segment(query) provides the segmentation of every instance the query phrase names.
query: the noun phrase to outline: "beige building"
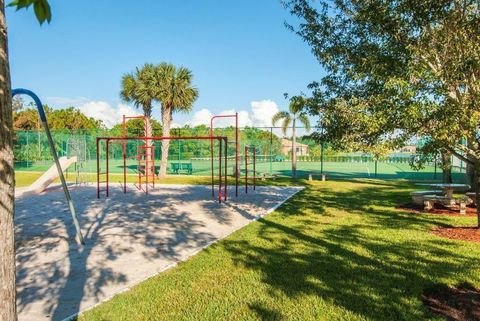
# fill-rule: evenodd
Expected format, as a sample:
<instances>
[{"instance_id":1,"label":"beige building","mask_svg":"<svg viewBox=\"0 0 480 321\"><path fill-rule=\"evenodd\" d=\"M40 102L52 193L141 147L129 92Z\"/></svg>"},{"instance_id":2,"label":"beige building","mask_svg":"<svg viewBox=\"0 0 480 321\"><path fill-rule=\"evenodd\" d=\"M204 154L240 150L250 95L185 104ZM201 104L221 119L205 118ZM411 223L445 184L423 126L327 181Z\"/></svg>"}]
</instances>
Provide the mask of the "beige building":
<instances>
[{"instance_id":1,"label":"beige building","mask_svg":"<svg viewBox=\"0 0 480 321\"><path fill-rule=\"evenodd\" d=\"M281 150L283 155L287 156L291 153L292 149L292 141L287 139L282 138L281 141ZM295 144L297 155L298 156L308 156L309 150L309 149L308 145L300 143L297 141Z\"/></svg>"},{"instance_id":2,"label":"beige building","mask_svg":"<svg viewBox=\"0 0 480 321\"><path fill-rule=\"evenodd\" d=\"M405 153L415 153L416 151L416 146L411 145L407 145L403 147L398 150L398 152Z\"/></svg>"}]
</instances>

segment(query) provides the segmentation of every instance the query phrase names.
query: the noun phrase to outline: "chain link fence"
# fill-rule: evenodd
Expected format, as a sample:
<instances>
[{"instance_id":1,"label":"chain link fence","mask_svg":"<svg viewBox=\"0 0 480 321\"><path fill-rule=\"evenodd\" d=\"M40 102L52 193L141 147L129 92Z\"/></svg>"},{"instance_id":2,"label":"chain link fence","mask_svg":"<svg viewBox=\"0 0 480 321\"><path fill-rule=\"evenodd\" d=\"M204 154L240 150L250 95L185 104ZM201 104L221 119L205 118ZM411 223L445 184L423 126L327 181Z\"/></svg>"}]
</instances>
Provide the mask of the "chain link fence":
<instances>
[{"instance_id":1,"label":"chain link fence","mask_svg":"<svg viewBox=\"0 0 480 321\"><path fill-rule=\"evenodd\" d=\"M393 152L385 158L376 161L371 155L364 153L346 153L332 150L327 143L322 147L317 141L304 137L297 138L296 148L297 152L297 176L305 178L311 175L316 176L324 174L332 178L374 178L389 179L440 180L442 176L440 167L433 163L428 163L422 170L413 170L408 163L414 154L414 145L408 150ZM290 138L283 138L278 129L271 127L256 128L252 127L239 128L239 159L240 171L244 166L243 150L245 146L255 146L257 156L257 176L292 176L291 156L292 142ZM171 140L169 148L169 159L167 170L168 174L210 175L212 158L209 140ZM14 141L15 165L17 171L43 172L53 165L53 161L45 134L41 131L16 131ZM122 137L122 129L115 130L79 131L51 131L59 156L75 157L69 149L72 142L82 145L82 170L93 174L96 170L96 138L102 136ZM232 176L234 172L235 146L235 127L214 129L214 135L228 137L228 171ZM123 142L111 143L109 150L110 168L111 173L123 173ZM138 146L144 145L144 141L127 141L126 147L127 173L138 174ZM171 130L171 136L210 136L210 129L204 125L193 128L175 128ZM452 160L453 179L458 182L464 182L465 165L456 158ZM154 141L155 164L159 167L161 156L161 141ZM214 170L218 169L218 142L214 140L213 145ZM128 130L128 136L143 136L142 131ZM101 160L105 159L105 146L101 146L99 155ZM154 136L161 136L161 132L154 132ZM185 163L191 165L185 166L177 166Z\"/></svg>"}]
</instances>

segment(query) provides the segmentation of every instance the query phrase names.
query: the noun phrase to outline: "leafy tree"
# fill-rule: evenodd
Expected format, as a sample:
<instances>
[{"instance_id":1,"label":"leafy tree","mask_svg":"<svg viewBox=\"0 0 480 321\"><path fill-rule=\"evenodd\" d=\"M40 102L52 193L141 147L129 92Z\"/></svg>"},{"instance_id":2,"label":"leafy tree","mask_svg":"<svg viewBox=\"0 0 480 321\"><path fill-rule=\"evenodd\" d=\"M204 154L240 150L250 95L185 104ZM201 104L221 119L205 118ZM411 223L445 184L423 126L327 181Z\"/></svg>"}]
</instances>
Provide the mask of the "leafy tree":
<instances>
[{"instance_id":1,"label":"leafy tree","mask_svg":"<svg viewBox=\"0 0 480 321\"><path fill-rule=\"evenodd\" d=\"M480 179L480 149L479 138L480 108L479 103L480 51L478 31L480 27L478 2L471 0L427 0L419 2L406 0L390 1L319 0L315 2L304 0L293 0L284 2L290 12L301 19L298 25L289 27L300 35L312 48L313 52L328 74L318 83L313 83L312 87L317 104L317 112L322 112L324 116L322 122L332 143L338 146L345 145L353 148L368 149L379 145L389 149L403 144L413 135L430 137L436 144L476 168L476 186ZM480 208L478 214L480 226Z\"/></svg>"},{"instance_id":2,"label":"leafy tree","mask_svg":"<svg viewBox=\"0 0 480 321\"><path fill-rule=\"evenodd\" d=\"M281 127L284 135L287 135L287 130L291 125L292 129L292 174L293 178L297 178L296 171L297 165L296 163L297 159L295 142L296 144L296 131L297 121L303 124L307 131L311 130L310 129L310 122L307 115L306 111L308 100L301 96L291 96L289 106L289 111L280 111L275 114L272 118L272 123L274 127L279 121L282 121Z\"/></svg>"},{"instance_id":3,"label":"leafy tree","mask_svg":"<svg viewBox=\"0 0 480 321\"><path fill-rule=\"evenodd\" d=\"M24 102L22 97L20 96L14 96L12 100L12 106L13 112L17 112L24 108Z\"/></svg>"},{"instance_id":4,"label":"leafy tree","mask_svg":"<svg viewBox=\"0 0 480 321\"><path fill-rule=\"evenodd\" d=\"M49 120L49 125L52 130L95 130L103 128L104 126L102 122L91 117L88 117L79 110L72 107L61 109L53 109L46 105L43 107ZM36 107L32 106L13 113L13 124L14 130L40 130L42 125Z\"/></svg>"},{"instance_id":5,"label":"leafy tree","mask_svg":"<svg viewBox=\"0 0 480 321\"><path fill-rule=\"evenodd\" d=\"M145 127L144 133L145 137L152 137L152 132L151 117L154 100L156 99L156 91L158 90L156 82L156 69L154 65L150 64L146 64L141 68L137 68L134 72L123 75L122 80L122 87L120 95L124 101L133 103L135 107L142 108L144 117ZM144 144L147 146L153 146L153 141L147 139ZM146 149L146 158L151 159L151 153L150 149Z\"/></svg>"},{"instance_id":6,"label":"leafy tree","mask_svg":"<svg viewBox=\"0 0 480 321\"><path fill-rule=\"evenodd\" d=\"M49 117L49 126L51 123L51 129L56 130L95 130L100 129L104 127L102 121L95 119L91 117L88 117L79 110L72 107L61 109L55 109L55 110L48 108L48 112L47 117Z\"/></svg>"},{"instance_id":7,"label":"leafy tree","mask_svg":"<svg viewBox=\"0 0 480 321\"><path fill-rule=\"evenodd\" d=\"M175 67L174 65L166 63L162 63L155 67L156 75L156 84L155 99L161 103L161 111L163 134L165 136L170 136L170 130L174 112L190 112L194 103L198 97L198 90L192 84L192 80L193 76L190 70L184 67ZM162 151L160 171L159 176L162 177L166 176L167 165L170 141L168 140L162 140Z\"/></svg>"},{"instance_id":8,"label":"leafy tree","mask_svg":"<svg viewBox=\"0 0 480 321\"><path fill-rule=\"evenodd\" d=\"M130 119L126 121L127 135L132 136L140 136L144 135L145 129L145 125L143 119ZM152 133L153 136L162 136L162 131L161 124L155 119L151 119ZM111 136L123 136L123 125L124 124L120 123L113 126L109 131Z\"/></svg>"},{"instance_id":9,"label":"leafy tree","mask_svg":"<svg viewBox=\"0 0 480 321\"><path fill-rule=\"evenodd\" d=\"M5 13L5 4L4 0L0 0L0 112L0 285L0 320L17 320L16 307L15 266L15 254L14 225L13 221L14 211L14 183L15 179L14 172L13 135L13 126L11 88L10 74L8 52L8 41L6 20ZM9 4L19 9L33 5L37 18L39 22L50 21L51 15L49 6L47 0L18 0Z\"/></svg>"},{"instance_id":10,"label":"leafy tree","mask_svg":"<svg viewBox=\"0 0 480 321\"><path fill-rule=\"evenodd\" d=\"M35 130L39 131L42 125L36 108L31 107L24 109L19 112L13 112L13 130Z\"/></svg>"}]
</instances>

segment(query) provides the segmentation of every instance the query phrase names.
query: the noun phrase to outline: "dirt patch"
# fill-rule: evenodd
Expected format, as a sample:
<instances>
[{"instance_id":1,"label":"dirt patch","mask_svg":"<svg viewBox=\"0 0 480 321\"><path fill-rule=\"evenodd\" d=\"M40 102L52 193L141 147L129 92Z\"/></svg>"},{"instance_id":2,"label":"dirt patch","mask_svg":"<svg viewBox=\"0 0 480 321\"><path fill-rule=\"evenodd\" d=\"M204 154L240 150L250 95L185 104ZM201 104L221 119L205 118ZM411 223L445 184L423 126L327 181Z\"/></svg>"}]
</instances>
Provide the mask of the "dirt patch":
<instances>
[{"instance_id":1,"label":"dirt patch","mask_svg":"<svg viewBox=\"0 0 480 321\"><path fill-rule=\"evenodd\" d=\"M480 320L480 290L468 283L463 283L453 287L442 284L438 284L430 288L424 290L422 297L422 301L429 309L435 313L445 317L449 320L462 321L469 321Z\"/></svg>"},{"instance_id":2,"label":"dirt patch","mask_svg":"<svg viewBox=\"0 0 480 321\"><path fill-rule=\"evenodd\" d=\"M475 242L480 242L480 228L474 227L436 227L431 231L436 235L451 239L468 241Z\"/></svg>"},{"instance_id":3,"label":"dirt patch","mask_svg":"<svg viewBox=\"0 0 480 321\"><path fill-rule=\"evenodd\" d=\"M407 211L413 214L433 214L449 216L472 217L477 217L476 208L477 207L469 206L466 207L466 214L459 214L459 206L455 206L448 208L438 204L435 204L435 208L428 211L425 211L422 206L415 205L411 204L407 204L396 207L398 209Z\"/></svg>"}]
</instances>

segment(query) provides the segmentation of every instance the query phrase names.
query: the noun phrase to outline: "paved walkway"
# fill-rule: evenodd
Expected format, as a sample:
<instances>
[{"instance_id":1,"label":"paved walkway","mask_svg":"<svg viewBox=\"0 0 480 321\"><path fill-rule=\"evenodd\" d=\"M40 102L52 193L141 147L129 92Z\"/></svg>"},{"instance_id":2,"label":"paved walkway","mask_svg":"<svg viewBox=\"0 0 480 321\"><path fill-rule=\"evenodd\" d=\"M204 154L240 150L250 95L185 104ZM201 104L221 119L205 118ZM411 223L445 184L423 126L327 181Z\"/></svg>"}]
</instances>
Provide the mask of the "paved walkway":
<instances>
[{"instance_id":1,"label":"paved walkway","mask_svg":"<svg viewBox=\"0 0 480 321\"><path fill-rule=\"evenodd\" d=\"M111 188L111 198L96 200L94 186L71 189L87 246L79 247L74 240L75 231L61 190L57 188L46 192L41 195L18 194L16 200L17 283L19 320L62 320L94 305L189 257L208 245L240 228L259 216L263 215L301 189L297 187L260 187L246 195L241 192L238 198L233 197L226 203L220 204L211 199L210 188L206 186L190 186L159 185L147 195L138 191L131 185L125 196L118 187Z\"/></svg>"}]
</instances>

